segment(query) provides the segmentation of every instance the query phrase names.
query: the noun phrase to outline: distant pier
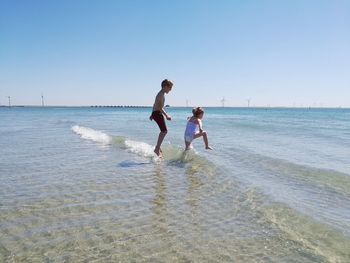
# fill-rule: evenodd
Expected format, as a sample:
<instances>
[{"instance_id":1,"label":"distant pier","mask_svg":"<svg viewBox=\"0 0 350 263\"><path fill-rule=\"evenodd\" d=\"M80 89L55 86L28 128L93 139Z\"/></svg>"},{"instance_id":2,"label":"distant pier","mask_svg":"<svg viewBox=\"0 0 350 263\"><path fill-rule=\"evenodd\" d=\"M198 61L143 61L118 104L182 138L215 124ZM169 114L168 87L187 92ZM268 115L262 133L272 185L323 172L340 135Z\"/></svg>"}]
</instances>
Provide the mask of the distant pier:
<instances>
[{"instance_id":1,"label":"distant pier","mask_svg":"<svg viewBox=\"0 0 350 263\"><path fill-rule=\"evenodd\" d=\"M151 106L143 106L127 105L94 105L89 107L96 108L151 108Z\"/></svg>"}]
</instances>

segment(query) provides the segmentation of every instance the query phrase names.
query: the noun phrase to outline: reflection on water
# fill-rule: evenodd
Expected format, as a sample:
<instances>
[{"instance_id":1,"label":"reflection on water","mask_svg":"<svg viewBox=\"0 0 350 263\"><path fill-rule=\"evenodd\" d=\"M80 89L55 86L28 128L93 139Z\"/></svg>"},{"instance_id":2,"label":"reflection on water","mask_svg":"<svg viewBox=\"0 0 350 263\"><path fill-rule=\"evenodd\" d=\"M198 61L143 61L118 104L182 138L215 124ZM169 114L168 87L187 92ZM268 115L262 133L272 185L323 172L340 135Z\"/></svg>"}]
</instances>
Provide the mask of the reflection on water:
<instances>
[{"instance_id":1,"label":"reflection on water","mask_svg":"<svg viewBox=\"0 0 350 263\"><path fill-rule=\"evenodd\" d=\"M194 171L190 168L186 168L185 172L188 186L187 187L187 196L186 201L190 207L192 213L194 218L196 217L196 213L198 213L199 199L198 193L199 194L198 190L203 184L203 183L200 178L200 175Z\"/></svg>"},{"instance_id":2,"label":"reflection on water","mask_svg":"<svg viewBox=\"0 0 350 263\"><path fill-rule=\"evenodd\" d=\"M152 200L152 208L153 214L152 218L153 226L157 229L162 233L167 233L168 226L167 216L168 218L167 208L166 185L164 175L161 170L161 165L157 164L156 164L154 168L154 197Z\"/></svg>"}]
</instances>

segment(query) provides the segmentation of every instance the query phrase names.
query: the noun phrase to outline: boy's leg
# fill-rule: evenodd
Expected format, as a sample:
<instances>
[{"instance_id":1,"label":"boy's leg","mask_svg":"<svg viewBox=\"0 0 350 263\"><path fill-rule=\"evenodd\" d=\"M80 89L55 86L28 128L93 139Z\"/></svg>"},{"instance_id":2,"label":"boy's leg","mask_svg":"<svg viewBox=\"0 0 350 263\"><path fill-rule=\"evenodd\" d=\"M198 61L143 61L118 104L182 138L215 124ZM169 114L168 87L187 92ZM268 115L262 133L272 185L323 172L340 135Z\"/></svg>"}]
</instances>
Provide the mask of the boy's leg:
<instances>
[{"instance_id":1,"label":"boy's leg","mask_svg":"<svg viewBox=\"0 0 350 263\"><path fill-rule=\"evenodd\" d=\"M160 112L153 112L152 115L153 119L155 120L161 131L159 134L156 147L155 146L154 152L159 156L161 155L161 151L160 147L167 133L167 129L164 117L162 113Z\"/></svg>"},{"instance_id":2,"label":"boy's leg","mask_svg":"<svg viewBox=\"0 0 350 263\"><path fill-rule=\"evenodd\" d=\"M159 156L161 151L160 147L167 133L167 131L161 131L159 134L156 147L155 148L154 152Z\"/></svg>"}]
</instances>

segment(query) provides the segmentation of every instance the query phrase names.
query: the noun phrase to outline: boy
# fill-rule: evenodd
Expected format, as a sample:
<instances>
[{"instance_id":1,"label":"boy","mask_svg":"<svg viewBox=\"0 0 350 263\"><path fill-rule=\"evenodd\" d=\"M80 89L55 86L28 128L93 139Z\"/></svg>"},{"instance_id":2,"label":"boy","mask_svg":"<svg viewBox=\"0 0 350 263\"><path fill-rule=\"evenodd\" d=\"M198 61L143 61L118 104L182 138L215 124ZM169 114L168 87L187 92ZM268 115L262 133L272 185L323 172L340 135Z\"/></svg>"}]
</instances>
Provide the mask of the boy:
<instances>
[{"instance_id":1,"label":"boy","mask_svg":"<svg viewBox=\"0 0 350 263\"><path fill-rule=\"evenodd\" d=\"M165 98L165 94L167 94L171 91L173 84L173 82L167 79L164 79L161 84L161 89L156 96L151 116L150 117L150 121L155 120L158 125L160 129L160 132L158 138L157 144L155 147L154 151L157 156L161 157L161 152L162 152L160 147L167 133L167 129L164 117L165 116L167 120L171 120L171 116L168 115L163 108L164 108Z\"/></svg>"}]
</instances>

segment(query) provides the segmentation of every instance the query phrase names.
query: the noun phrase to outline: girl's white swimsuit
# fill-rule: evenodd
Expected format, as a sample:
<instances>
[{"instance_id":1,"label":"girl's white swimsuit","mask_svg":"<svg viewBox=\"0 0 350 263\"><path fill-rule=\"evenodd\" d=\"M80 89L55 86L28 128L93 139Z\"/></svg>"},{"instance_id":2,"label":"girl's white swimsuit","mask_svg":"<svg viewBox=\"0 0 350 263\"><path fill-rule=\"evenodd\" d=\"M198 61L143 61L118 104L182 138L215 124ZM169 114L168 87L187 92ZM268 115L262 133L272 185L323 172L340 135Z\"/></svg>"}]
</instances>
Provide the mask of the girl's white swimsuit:
<instances>
[{"instance_id":1,"label":"girl's white swimsuit","mask_svg":"<svg viewBox=\"0 0 350 263\"><path fill-rule=\"evenodd\" d=\"M197 124L194 123L190 121L188 121L187 124L184 136L186 142L187 142L191 143L197 127Z\"/></svg>"}]
</instances>

